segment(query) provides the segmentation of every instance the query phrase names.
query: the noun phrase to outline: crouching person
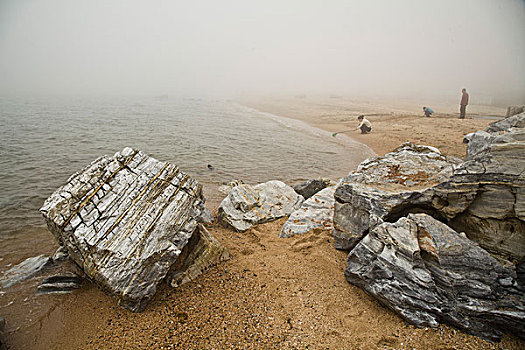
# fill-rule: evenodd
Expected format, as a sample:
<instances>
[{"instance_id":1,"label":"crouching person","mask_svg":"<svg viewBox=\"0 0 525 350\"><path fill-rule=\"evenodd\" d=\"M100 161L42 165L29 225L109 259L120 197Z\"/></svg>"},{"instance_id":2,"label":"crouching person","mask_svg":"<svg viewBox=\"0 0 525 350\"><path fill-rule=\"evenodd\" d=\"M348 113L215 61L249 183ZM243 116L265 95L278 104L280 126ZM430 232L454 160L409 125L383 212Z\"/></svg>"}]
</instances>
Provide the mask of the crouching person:
<instances>
[{"instance_id":1,"label":"crouching person","mask_svg":"<svg viewBox=\"0 0 525 350\"><path fill-rule=\"evenodd\" d=\"M366 134L370 132L371 130L371 125L370 121L363 117L365 116L361 115L357 118L360 123L356 130L360 129L362 134Z\"/></svg>"}]
</instances>

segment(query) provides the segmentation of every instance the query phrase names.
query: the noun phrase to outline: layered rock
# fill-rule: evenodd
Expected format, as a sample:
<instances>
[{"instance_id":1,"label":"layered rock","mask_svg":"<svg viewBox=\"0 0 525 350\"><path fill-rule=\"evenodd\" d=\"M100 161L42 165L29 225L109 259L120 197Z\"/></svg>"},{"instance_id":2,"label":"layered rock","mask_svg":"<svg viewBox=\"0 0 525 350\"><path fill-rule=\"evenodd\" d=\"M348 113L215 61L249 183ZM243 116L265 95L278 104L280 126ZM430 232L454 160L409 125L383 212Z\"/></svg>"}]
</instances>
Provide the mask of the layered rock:
<instances>
[{"instance_id":1,"label":"layered rock","mask_svg":"<svg viewBox=\"0 0 525 350\"><path fill-rule=\"evenodd\" d=\"M396 163L402 156L403 147L384 157L364 162L356 172L343 179L335 192L334 233L337 248L350 250L346 275L349 282L360 286L410 322L420 326L435 326L441 322L449 323L471 333L493 340L499 339L503 329L524 337L525 319L524 293L525 279L525 134L523 128L519 128L522 116L514 116L490 126L498 131L477 132L466 136L467 158L463 161L444 159L433 151L431 156L422 155L420 146L404 145L406 161Z\"/></svg>"},{"instance_id":2,"label":"layered rock","mask_svg":"<svg viewBox=\"0 0 525 350\"><path fill-rule=\"evenodd\" d=\"M77 274L72 272L66 272L51 276L43 280L43 282L38 286L37 290L37 294L59 294L70 293L74 289L79 289L84 279Z\"/></svg>"},{"instance_id":3,"label":"layered rock","mask_svg":"<svg viewBox=\"0 0 525 350\"><path fill-rule=\"evenodd\" d=\"M28 279L43 269L44 267L52 262L51 258L45 255L39 255L39 256L28 258L19 264L8 270L4 274L0 280L0 284L2 288L8 288L18 283Z\"/></svg>"},{"instance_id":4,"label":"layered rock","mask_svg":"<svg viewBox=\"0 0 525 350\"><path fill-rule=\"evenodd\" d=\"M519 114L513 115L507 117L503 119L489 124L489 127L485 130L488 132L493 132L510 131L511 128L525 128L525 114L523 111Z\"/></svg>"},{"instance_id":5,"label":"layered rock","mask_svg":"<svg viewBox=\"0 0 525 350\"><path fill-rule=\"evenodd\" d=\"M155 292L159 282L163 280L196 230L199 216L204 209L204 199L199 182L179 170L175 165L157 160L137 150L126 148L111 157L105 156L97 159L80 172L74 175L48 198L41 209L49 229L61 246L65 247L71 259L82 268L87 277L108 293L116 297L120 305L134 311L142 311Z\"/></svg>"},{"instance_id":6,"label":"layered rock","mask_svg":"<svg viewBox=\"0 0 525 350\"><path fill-rule=\"evenodd\" d=\"M297 234L303 234L315 229L333 229L334 198L335 186L331 187L328 187L318 192L305 201L300 208L292 213L289 218L283 226L280 232L280 237L283 238L291 237Z\"/></svg>"},{"instance_id":7,"label":"layered rock","mask_svg":"<svg viewBox=\"0 0 525 350\"><path fill-rule=\"evenodd\" d=\"M385 176L376 176L375 172L361 166L357 172L345 179L335 192L334 235L336 239L336 247L340 249L350 249L371 229L385 221L393 222L409 213L427 213L444 222L459 232L464 232L472 239L498 257L518 265L525 259L525 183L524 179L525 163L525 144L523 140L523 130L517 129L501 135L491 135L471 136L470 139L480 141L476 150L469 150L470 157L465 161L452 167L446 168L436 175L452 174L448 180L435 185L422 188L406 188L400 185L406 182L406 177L401 175L391 176L391 181L400 183L384 186ZM387 159L377 159L378 164ZM368 183L364 184L362 179L369 179ZM382 171L387 174L393 174L386 170ZM442 166L438 163L436 171Z\"/></svg>"},{"instance_id":8,"label":"layered rock","mask_svg":"<svg viewBox=\"0 0 525 350\"><path fill-rule=\"evenodd\" d=\"M523 113L525 110L525 106L511 106L507 107L506 117L509 117L518 114Z\"/></svg>"},{"instance_id":9,"label":"layered rock","mask_svg":"<svg viewBox=\"0 0 525 350\"><path fill-rule=\"evenodd\" d=\"M444 321L469 333L493 340L499 340L503 330L513 332L521 337L525 337L525 289L517 283L515 270L504 266L479 246L442 223L425 214L410 214L394 223L384 223L377 226L357 244L348 257L348 266L344 273L349 282L362 288L408 321L418 326L436 326Z\"/></svg>"},{"instance_id":10,"label":"layered rock","mask_svg":"<svg viewBox=\"0 0 525 350\"><path fill-rule=\"evenodd\" d=\"M299 208L304 200L302 196L296 193L293 188L280 181L275 180L253 186L245 184L238 185L231 190L228 195L221 203L218 209L218 218L221 223L239 232L243 232L255 225L271 221L289 215L294 211Z\"/></svg>"},{"instance_id":11,"label":"layered rock","mask_svg":"<svg viewBox=\"0 0 525 350\"><path fill-rule=\"evenodd\" d=\"M334 227L335 248L349 250L372 228L386 220L387 221L403 216L405 211L410 210L414 212L426 212L432 208L432 195L425 193L426 189L451 177L453 167L459 160L443 156L436 148L407 143L385 156L366 160L360 164L355 172L342 179L335 192ZM444 200L436 199L436 205L444 208ZM448 211L454 210L448 207Z\"/></svg>"},{"instance_id":12,"label":"layered rock","mask_svg":"<svg viewBox=\"0 0 525 350\"><path fill-rule=\"evenodd\" d=\"M228 250L222 245L216 239L203 225L199 225L199 230L193 235L188 243L184 248L178 260L171 268L166 279L168 284L173 287L177 287L193 280L210 267L224 261L228 260L230 256Z\"/></svg>"}]
</instances>

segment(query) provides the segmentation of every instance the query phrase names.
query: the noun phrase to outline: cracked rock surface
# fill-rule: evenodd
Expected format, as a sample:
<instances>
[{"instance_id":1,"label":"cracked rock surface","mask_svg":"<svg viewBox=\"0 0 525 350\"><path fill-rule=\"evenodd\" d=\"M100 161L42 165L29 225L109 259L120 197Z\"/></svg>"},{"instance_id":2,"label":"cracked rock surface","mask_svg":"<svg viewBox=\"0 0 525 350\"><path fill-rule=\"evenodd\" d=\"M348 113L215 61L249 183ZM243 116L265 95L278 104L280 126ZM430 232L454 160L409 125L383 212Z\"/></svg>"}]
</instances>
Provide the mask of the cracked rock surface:
<instances>
[{"instance_id":1,"label":"cracked rock surface","mask_svg":"<svg viewBox=\"0 0 525 350\"><path fill-rule=\"evenodd\" d=\"M394 223L384 223L376 227L350 252L345 276L349 282L362 288L411 323L421 327L437 327L441 322L445 322L471 333L492 340L500 340L503 331L511 331L520 336L525 338L525 289L517 283L515 270L504 267L498 261L472 241L459 234L444 224L425 214L410 214Z\"/></svg>"},{"instance_id":2,"label":"cracked rock surface","mask_svg":"<svg viewBox=\"0 0 525 350\"><path fill-rule=\"evenodd\" d=\"M204 209L204 199L200 184L171 163L159 161L139 151L129 148L125 148L111 157L105 156L98 158L80 172L73 175L66 184L55 191L45 202L41 209L49 229L61 246L65 247L71 259L102 289L116 298L121 306L133 311L142 311L155 292L159 282L163 280L187 243L197 229L198 218Z\"/></svg>"},{"instance_id":3,"label":"cracked rock surface","mask_svg":"<svg viewBox=\"0 0 525 350\"><path fill-rule=\"evenodd\" d=\"M405 143L399 148L384 156L366 160L360 164L356 171L342 179L335 192L334 219L334 236L336 249L351 250L371 228L394 216L402 216L403 212L409 208L417 212L425 212L430 206L427 202L432 203L432 196L425 190L451 177L453 167L459 160L443 156L436 148ZM438 201L435 205L441 205L442 201ZM455 208L448 208L452 212Z\"/></svg>"},{"instance_id":4,"label":"cracked rock surface","mask_svg":"<svg viewBox=\"0 0 525 350\"><path fill-rule=\"evenodd\" d=\"M245 184L241 184L233 188L225 199L221 203L218 209L218 219L225 226L230 227L239 232L243 232L255 225L275 220L282 217L289 215L294 211L299 208L304 200L302 196L296 193L293 188L278 180L273 180L253 186Z\"/></svg>"},{"instance_id":5,"label":"cracked rock surface","mask_svg":"<svg viewBox=\"0 0 525 350\"><path fill-rule=\"evenodd\" d=\"M521 337L525 337L525 309L523 297L525 282L525 135L524 129L525 113L492 124L487 130L466 135L464 142L468 144L466 160L462 161L444 159L435 149L407 144L386 156L363 162L355 172L342 180L335 193L334 232L336 248L350 250L346 274L348 281L361 287L412 323L422 326L436 326L440 322L449 323L473 334L495 340L499 339L502 329L510 330Z\"/></svg>"},{"instance_id":6,"label":"cracked rock surface","mask_svg":"<svg viewBox=\"0 0 525 350\"><path fill-rule=\"evenodd\" d=\"M335 186L331 186L323 189L304 201L301 207L292 213L289 218L283 226L280 232L280 238L286 238L291 237L297 234L304 234L316 228L329 230L333 228L334 196Z\"/></svg>"}]
</instances>

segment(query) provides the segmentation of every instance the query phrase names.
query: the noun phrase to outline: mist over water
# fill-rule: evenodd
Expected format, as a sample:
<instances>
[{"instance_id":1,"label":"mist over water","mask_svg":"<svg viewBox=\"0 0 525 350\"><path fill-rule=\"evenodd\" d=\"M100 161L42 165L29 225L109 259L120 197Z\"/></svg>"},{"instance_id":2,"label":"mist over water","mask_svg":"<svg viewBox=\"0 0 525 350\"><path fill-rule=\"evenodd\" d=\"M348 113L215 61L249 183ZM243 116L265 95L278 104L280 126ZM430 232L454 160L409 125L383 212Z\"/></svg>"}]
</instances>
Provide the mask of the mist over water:
<instances>
[{"instance_id":1,"label":"mist over water","mask_svg":"<svg viewBox=\"0 0 525 350\"><path fill-rule=\"evenodd\" d=\"M127 146L138 149L162 161L170 161L204 185L205 194L215 206L225 195L216 191L219 184L239 179L252 184L278 179L290 183L317 177L330 177L336 180L350 171L361 161L373 153L360 144L345 144L316 129L302 129L288 121L227 101L192 100L120 99L108 99L44 100L0 99L0 194L0 236L44 226L39 210L45 199L72 175L102 155L111 155Z\"/></svg>"},{"instance_id":2,"label":"mist over water","mask_svg":"<svg viewBox=\"0 0 525 350\"><path fill-rule=\"evenodd\" d=\"M512 104L525 103L525 2L521 0L434 0L364 1L358 0L178 1L164 0L92 1L46 0L23 1L3 0L0 7L0 94L40 94L115 95L130 94L202 97L206 96L233 97L249 94L334 94L354 96L427 97L458 99L460 88L467 87L473 103L484 101Z\"/></svg>"}]
</instances>

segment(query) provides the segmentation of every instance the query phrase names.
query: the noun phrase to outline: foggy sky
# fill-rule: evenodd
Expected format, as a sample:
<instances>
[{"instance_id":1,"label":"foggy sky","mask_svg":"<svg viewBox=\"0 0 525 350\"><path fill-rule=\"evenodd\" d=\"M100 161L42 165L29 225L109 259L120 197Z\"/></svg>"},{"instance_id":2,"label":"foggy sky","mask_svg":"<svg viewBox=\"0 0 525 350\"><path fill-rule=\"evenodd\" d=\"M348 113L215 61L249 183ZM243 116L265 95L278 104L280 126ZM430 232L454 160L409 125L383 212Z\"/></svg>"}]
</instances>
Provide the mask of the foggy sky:
<instances>
[{"instance_id":1,"label":"foggy sky","mask_svg":"<svg viewBox=\"0 0 525 350\"><path fill-rule=\"evenodd\" d=\"M466 87L472 95L491 97L509 96L521 103L525 98L525 0L427 0L399 1L301 0L142 1L0 0L0 94L165 94L181 96L204 96L235 97L245 94L316 94L416 96L422 95L457 96L460 88Z\"/></svg>"}]
</instances>

